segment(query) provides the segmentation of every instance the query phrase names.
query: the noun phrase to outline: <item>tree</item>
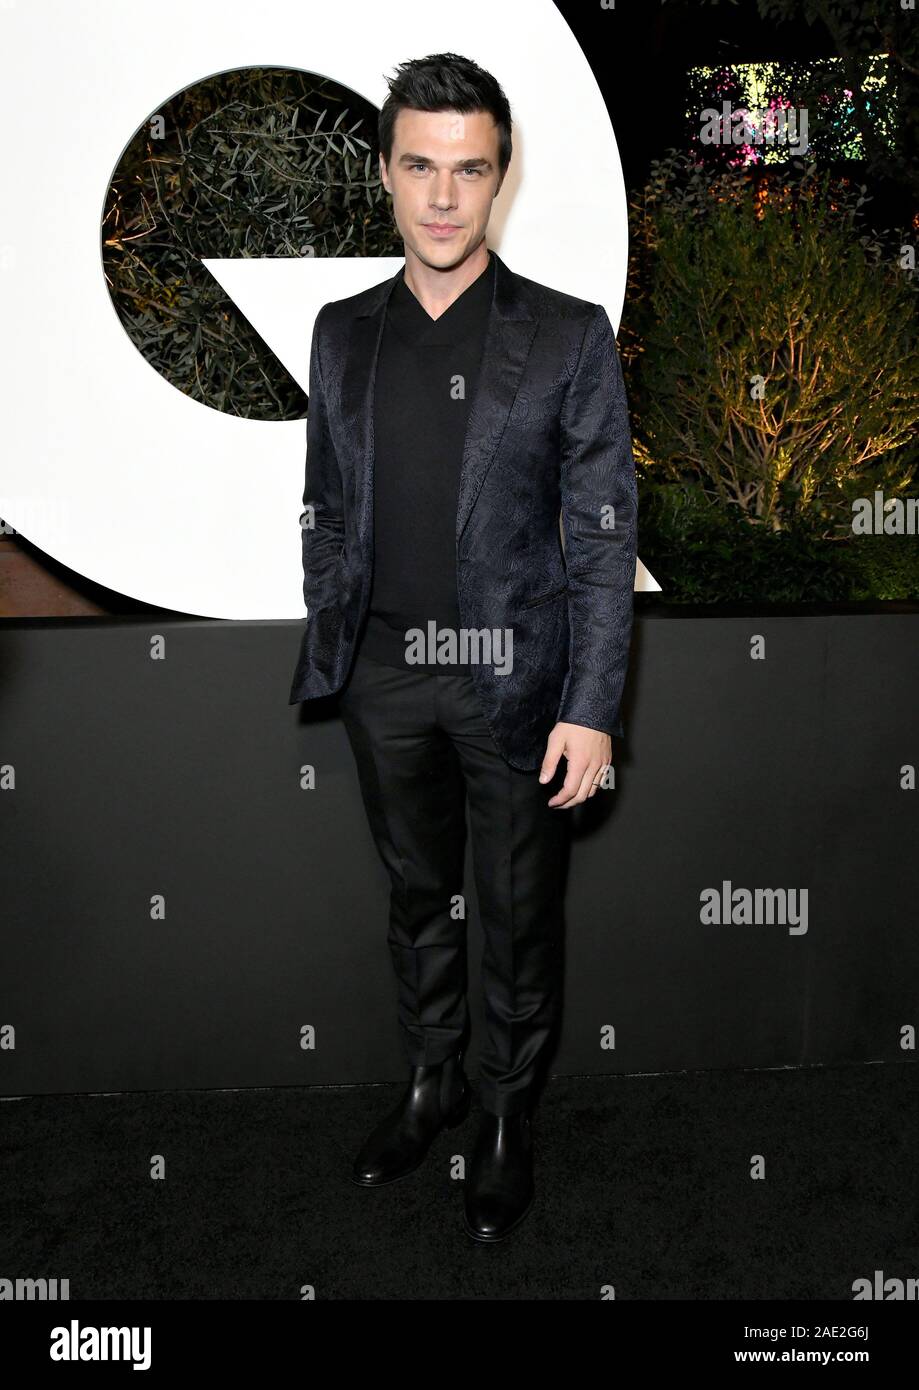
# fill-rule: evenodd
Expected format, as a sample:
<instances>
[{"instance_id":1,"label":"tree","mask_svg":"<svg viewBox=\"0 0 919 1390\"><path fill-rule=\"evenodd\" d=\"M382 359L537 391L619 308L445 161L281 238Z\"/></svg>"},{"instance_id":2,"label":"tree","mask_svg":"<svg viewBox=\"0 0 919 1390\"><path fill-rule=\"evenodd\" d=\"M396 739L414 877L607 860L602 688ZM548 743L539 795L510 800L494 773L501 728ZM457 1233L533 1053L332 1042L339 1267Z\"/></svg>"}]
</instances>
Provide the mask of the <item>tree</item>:
<instances>
[{"instance_id":1,"label":"tree","mask_svg":"<svg viewBox=\"0 0 919 1390\"><path fill-rule=\"evenodd\" d=\"M736 510L752 525L779 530L806 522L816 535L837 536L850 526L852 497L879 487L892 494L908 488L919 459L919 345L917 338L915 279L859 235L857 192L806 166L796 177L760 181L698 169L688 156L675 155L655 165L648 187L632 202L630 283L621 338L628 375L636 455L649 478L696 482L713 505Z\"/></svg>"}]
</instances>

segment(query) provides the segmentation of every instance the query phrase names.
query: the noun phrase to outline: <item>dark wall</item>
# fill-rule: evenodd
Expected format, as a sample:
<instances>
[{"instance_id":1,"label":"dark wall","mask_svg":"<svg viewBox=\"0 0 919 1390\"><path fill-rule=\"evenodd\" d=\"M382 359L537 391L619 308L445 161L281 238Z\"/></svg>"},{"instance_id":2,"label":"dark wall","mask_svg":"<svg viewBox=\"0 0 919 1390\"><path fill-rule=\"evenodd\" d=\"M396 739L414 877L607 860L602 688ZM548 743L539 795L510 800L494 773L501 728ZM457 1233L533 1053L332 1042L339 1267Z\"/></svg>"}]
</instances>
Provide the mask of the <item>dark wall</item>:
<instances>
[{"instance_id":1,"label":"dark wall","mask_svg":"<svg viewBox=\"0 0 919 1390\"><path fill-rule=\"evenodd\" d=\"M365 822L349 744L337 717L286 704L299 623L107 619L0 624L0 784L15 769L15 787L0 791L4 870L0 970L0 1028L16 1028L0 1038L0 1094L364 1082L403 1076L386 931L387 881ZM899 1030L919 1021L918 793L900 789L900 767L918 762L919 611L830 616L698 617L662 612L637 619L625 715L626 740L614 749L618 785L570 814L574 836L568 885L565 1024L552 1070L561 1073L776 1066L900 1059ZM699 892L727 880L740 887L808 889L808 931L795 936L782 924L702 925ZM480 946L471 875L467 875L473 1041L469 1070L475 1076ZM316 766L316 789L300 790L301 765ZM165 895L165 919L151 919L151 896ZM304 1025L316 1028L315 1050L299 1047ZM149 658L154 635L165 637L165 660ZM765 636L765 660L750 660L750 642ZM615 1027L615 1050L600 1046L605 1024Z\"/></svg>"}]
</instances>

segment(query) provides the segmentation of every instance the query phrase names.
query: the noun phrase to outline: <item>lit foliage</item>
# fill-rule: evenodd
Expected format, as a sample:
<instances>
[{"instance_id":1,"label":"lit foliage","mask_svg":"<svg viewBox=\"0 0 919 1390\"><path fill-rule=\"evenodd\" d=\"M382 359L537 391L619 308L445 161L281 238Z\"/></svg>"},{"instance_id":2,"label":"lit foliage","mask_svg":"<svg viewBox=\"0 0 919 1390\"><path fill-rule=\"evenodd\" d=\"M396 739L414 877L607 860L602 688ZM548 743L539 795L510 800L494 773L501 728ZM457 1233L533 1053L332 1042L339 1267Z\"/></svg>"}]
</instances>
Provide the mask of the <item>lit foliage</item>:
<instances>
[{"instance_id":1,"label":"lit foliage","mask_svg":"<svg viewBox=\"0 0 919 1390\"><path fill-rule=\"evenodd\" d=\"M905 491L913 480L919 458L919 344L916 323L916 278L859 228L860 191L811 167L769 182L697 169L688 158L674 155L655 165L650 183L631 206L632 251L622 346L628 374L637 459L650 478L697 484L712 505L737 510L750 525L777 531L805 522L814 534L830 537L851 529L851 499L880 487L889 495Z\"/></svg>"},{"instance_id":2,"label":"lit foliage","mask_svg":"<svg viewBox=\"0 0 919 1390\"><path fill-rule=\"evenodd\" d=\"M825 35L834 55L824 60L759 66L771 71L772 93L808 109L811 155L821 159L849 158L855 149L866 162L866 171L873 179L888 179L906 191L914 217L919 221L919 11L903 7L899 0L757 0L760 15L787 37L806 27ZM670 5L721 5L724 10L737 7L737 0L665 0ZM747 84L741 68L730 68L738 84Z\"/></svg>"}]
</instances>

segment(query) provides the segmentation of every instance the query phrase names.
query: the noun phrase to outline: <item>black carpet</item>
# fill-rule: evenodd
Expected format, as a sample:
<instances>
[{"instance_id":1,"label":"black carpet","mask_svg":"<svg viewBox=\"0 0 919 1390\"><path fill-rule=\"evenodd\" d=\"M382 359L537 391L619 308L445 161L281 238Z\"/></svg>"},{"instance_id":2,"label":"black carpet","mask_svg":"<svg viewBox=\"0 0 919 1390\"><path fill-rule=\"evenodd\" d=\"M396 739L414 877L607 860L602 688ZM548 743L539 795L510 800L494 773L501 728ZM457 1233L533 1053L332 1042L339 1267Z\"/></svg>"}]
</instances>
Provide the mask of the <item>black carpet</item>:
<instances>
[{"instance_id":1,"label":"black carpet","mask_svg":"<svg viewBox=\"0 0 919 1390\"><path fill-rule=\"evenodd\" d=\"M451 1175L451 1159L471 1150L480 1113L476 1104L464 1126L439 1136L421 1170L377 1191L358 1189L347 1180L351 1161L366 1133L399 1097L402 1087L389 1086L27 1097L1 1104L2 1277L70 1279L70 1299L300 1299L309 1285L318 1299L599 1299L608 1285L619 1299L850 1299L855 1278L919 1276L916 1155L919 1143L919 1069L907 1063L851 1067L555 1079L545 1089L534 1121L536 1202L521 1228L493 1248L472 1242L461 1228L462 1184ZM765 1159L765 1180L750 1179L755 1155ZM165 1160L165 1179L150 1178L156 1154Z\"/></svg>"}]
</instances>

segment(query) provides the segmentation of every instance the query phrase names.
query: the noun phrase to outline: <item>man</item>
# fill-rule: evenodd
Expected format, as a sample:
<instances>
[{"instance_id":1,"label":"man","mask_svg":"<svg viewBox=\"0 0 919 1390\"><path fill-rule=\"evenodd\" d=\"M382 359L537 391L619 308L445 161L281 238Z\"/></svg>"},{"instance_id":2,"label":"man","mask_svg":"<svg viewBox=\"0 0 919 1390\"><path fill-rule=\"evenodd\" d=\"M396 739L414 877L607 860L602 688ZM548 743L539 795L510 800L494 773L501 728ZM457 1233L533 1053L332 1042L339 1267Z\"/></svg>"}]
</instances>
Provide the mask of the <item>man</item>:
<instances>
[{"instance_id":1,"label":"man","mask_svg":"<svg viewBox=\"0 0 919 1390\"><path fill-rule=\"evenodd\" d=\"M353 1179L370 1187L393 1181L418 1168L436 1134L466 1117L470 1095L462 1064L467 1020L462 892L466 797L483 934L484 1042L479 1059L482 1118L464 1184L465 1229L478 1241L500 1240L524 1218L533 1200L531 1117L537 1076L560 1005L561 877L566 811L595 795L610 759L627 662L636 560L636 489L625 396L613 330L604 308L516 275L484 241L489 215L511 159L511 110L496 79L466 58L442 53L400 65L379 118L381 174L405 248L405 264L391 280L321 308L312 340L302 543L307 620L289 702L336 693L354 755L370 827L391 879L389 942L398 983L398 1019L412 1074L401 1102L373 1131L356 1157Z\"/></svg>"}]
</instances>

